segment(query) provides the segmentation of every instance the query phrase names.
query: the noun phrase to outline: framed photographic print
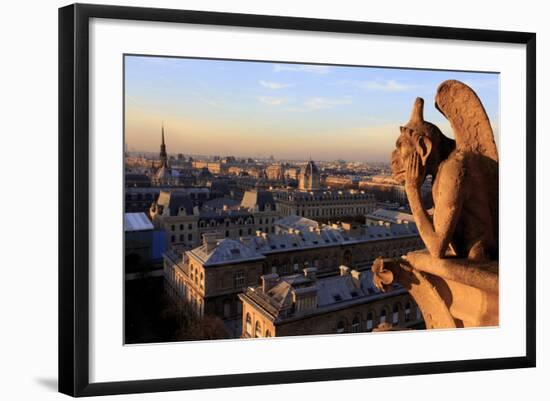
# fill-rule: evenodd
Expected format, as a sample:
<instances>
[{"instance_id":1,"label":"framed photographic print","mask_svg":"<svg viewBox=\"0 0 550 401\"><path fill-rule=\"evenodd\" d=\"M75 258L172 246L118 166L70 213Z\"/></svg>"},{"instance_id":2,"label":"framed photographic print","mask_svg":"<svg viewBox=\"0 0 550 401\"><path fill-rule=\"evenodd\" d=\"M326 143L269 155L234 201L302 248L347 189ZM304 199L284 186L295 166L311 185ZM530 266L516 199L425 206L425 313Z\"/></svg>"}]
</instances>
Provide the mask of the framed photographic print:
<instances>
[{"instance_id":1,"label":"framed photographic print","mask_svg":"<svg viewBox=\"0 0 550 401\"><path fill-rule=\"evenodd\" d=\"M209 12L77 4L59 9L59 258L59 391L74 396L84 396L530 367L535 366L535 33L530 33Z\"/></svg>"}]
</instances>

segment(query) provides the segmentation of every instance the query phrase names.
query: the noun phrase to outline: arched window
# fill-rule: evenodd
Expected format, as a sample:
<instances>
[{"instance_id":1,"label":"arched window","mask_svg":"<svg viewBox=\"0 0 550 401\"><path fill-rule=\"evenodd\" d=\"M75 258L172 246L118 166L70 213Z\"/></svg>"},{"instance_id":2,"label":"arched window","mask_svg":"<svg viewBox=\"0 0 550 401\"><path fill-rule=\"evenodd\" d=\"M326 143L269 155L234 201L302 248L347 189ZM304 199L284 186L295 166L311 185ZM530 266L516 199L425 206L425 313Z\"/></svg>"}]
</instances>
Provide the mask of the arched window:
<instances>
[{"instance_id":1,"label":"arched window","mask_svg":"<svg viewBox=\"0 0 550 401\"><path fill-rule=\"evenodd\" d=\"M255 337L259 338L262 337L261 325L259 321L256 321L255 328Z\"/></svg>"},{"instance_id":2,"label":"arched window","mask_svg":"<svg viewBox=\"0 0 550 401\"><path fill-rule=\"evenodd\" d=\"M268 337L272 337L270 330L266 330L265 336L266 338Z\"/></svg>"},{"instance_id":3,"label":"arched window","mask_svg":"<svg viewBox=\"0 0 550 401\"><path fill-rule=\"evenodd\" d=\"M247 313L246 316L246 325L245 329L247 334L250 336L252 336L252 321L249 313Z\"/></svg>"},{"instance_id":4,"label":"arched window","mask_svg":"<svg viewBox=\"0 0 550 401\"><path fill-rule=\"evenodd\" d=\"M360 331L360 321L359 316L355 316L352 322L352 332L357 333Z\"/></svg>"},{"instance_id":5,"label":"arched window","mask_svg":"<svg viewBox=\"0 0 550 401\"><path fill-rule=\"evenodd\" d=\"M367 318L366 327L367 331L372 331L373 327L373 313L371 312L369 312L367 316Z\"/></svg>"},{"instance_id":6,"label":"arched window","mask_svg":"<svg viewBox=\"0 0 550 401\"><path fill-rule=\"evenodd\" d=\"M387 313L385 309L383 309L380 316L380 324L382 324L386 322L386 319Z\"/></svg>"},{"instance_id":7,"label":"arched window","mask_svg":"<svg viewBox=\"0 0 550 401\"><path fill-rule=\"evenodd\" d=\"M399 308L398 304L396 304L393 306L392 323L393 324L398 324L399 320Z\"/></svg>"},{"instance_id":8,"label":"arched window","mask_svg":"<svg viewBox=\"0 0 550 401\"><path fill-rule=\"evenodd\" d=\"M229 318L231 314L231 305L230 301L226 300L223 305L223 314L224 318Z\"/></svg>"},{"instance_id":9,"label":"arched window","mask_svg":"<svg viewBox=\"0 0 550 401\"><path fill-rule=\"evenodd\" d=\"M336 328L336 332L340 334L345 332L345 323L343 321L339 321Z\"/></svg>"},{"instance_id":10,"label":"arched window","mask_svg":"<svg viewBox=\"0 0 550 401\"><path fill-rule=\"evenodd\" d=\"M405 306L405 321L408 322L410 321L411 306L410 302L407 302Z\"/></svg>"}]
</instances>

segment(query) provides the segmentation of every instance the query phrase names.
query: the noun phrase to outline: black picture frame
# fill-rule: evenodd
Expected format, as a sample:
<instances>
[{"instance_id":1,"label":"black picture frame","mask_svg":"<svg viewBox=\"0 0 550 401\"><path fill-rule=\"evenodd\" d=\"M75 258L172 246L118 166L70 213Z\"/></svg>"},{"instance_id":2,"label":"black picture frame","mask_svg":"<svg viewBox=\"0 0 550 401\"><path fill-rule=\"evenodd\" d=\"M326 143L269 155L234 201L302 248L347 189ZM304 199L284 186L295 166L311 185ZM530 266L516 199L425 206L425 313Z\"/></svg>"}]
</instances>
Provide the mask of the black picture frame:
<instances>
[{"instance_id":1,"label":"black picture frame","mask_svg":"<svg viewBox=\"0 0 550 401\"><path fill-rule=\"evenodd\" d=\"M536 258L535 156L536 136L536 33L500 31L334 20L211 12L98 5L74 4L59 9L59 295L59 391L72 396L86 396L290 383L473 371L535 367L536 361L536 306L535 302ZM526 281L526 355L519 357L452 361L259 373L94 383L89 382L89 222L89 146L88 115L89 77L88 73L89 49L89 22L91 18L169 22L212 25L394 36L524 44L526 48L526 150L527 154L526 233L527 274Z\"/></svg>"}]
</instances>

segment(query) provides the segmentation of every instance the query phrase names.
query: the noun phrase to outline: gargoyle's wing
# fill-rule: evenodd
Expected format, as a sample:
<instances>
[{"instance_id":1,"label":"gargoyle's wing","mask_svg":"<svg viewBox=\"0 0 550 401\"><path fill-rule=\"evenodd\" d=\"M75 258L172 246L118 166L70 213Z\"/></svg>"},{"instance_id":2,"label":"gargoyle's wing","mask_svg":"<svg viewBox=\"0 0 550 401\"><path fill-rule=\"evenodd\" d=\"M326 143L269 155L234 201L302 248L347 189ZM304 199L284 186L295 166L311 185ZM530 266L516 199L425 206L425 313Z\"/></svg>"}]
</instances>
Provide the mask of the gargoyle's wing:
<instances>
[{"instance_id":1,"label":"gargoyle's wing","mask_svg":"<svg viewBox=\"0 0 550 401\"><path fill-rule=\"evenodd\" d=\"M480 100L477 95L470 87L459 81L455 80L446 80L438 88L436 96L436 108L448 119L455 134L456 145L457 149L466 150L481 154L497 162L498 162L498 154L492 129L486 112Z\"/></svg>"}]
</instances>

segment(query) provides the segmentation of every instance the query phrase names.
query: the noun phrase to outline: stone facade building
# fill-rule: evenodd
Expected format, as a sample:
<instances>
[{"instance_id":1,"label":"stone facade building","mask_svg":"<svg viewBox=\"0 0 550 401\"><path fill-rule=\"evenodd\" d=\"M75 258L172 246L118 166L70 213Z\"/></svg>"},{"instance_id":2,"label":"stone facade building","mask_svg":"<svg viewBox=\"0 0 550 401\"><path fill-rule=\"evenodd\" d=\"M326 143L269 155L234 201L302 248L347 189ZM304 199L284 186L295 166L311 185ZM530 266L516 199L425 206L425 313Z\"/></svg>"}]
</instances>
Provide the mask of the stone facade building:
<instances>
[{"instance_id":1,"label":"stone facade building","mask_svg":"<svg viewBox=\"0 0 550 401\"><path fill-rule=\"evenodd\" d=\"M397 288L390 293L381 293L373 284L371 271L355 271L342 264L339 275L322 278L317 277L315 268L305 268L303 273L280 278L276 273L262 276L260 285L250 287L238 297L242 302L242 338L251 338L327 334L370 332L380 324L389 324L394 328L408 329L422 325L422 317L417 306L404 288Z\"/></svg>"},{"instance_id":2,"label":"stone facade building","mask_svg":"<svg viewBox=\"0 0 550 401\"><path fill-rule=\"evenodd\" d=\"M348 191L315 191L310 192L279 190L273 191L274 197L278 205L278 209L282 216L296 215L312 219L336 219L344 217L357 216L362 216L371 213L376 207L376 201L374 196L363 191L350 190Z\"/></svg>"},{"instance_id":3,"label":"stone facade building","mask_svg":"<svg viewBox=\"0 0 550 401\"><path fill-rule=\"evenodd\" d=\"M321 178L319 170L315 164L311 159L306 165L306 166L301 169L299 177L299 190L304 191L316 191L321 189Z\"/></svg>"},{"instance_id":4,"label":"stone facade building","mask_svg":"<svg viewBox=\"0 0 550 401\"><path fill-rule=\"evenodd\" d=\"M275 202L269 191L253 190L245 193L239 209L232 208L212 210L199 210L187 195L179 192L169 191L161 192L157 201L153 203L150 209L150 216L156 228L164 229L167 234L167 239L169 247L186 250L198 247L202 241L202 236L206 233L216 233L218 237L237 239L244 236L253 236L258 232L275 233L275 222L279 219L280 215L277 210Z\"/></svg>"},{"instance_id":5,"label":"stone facade building","mask_svg":"<svg viewBox=\"0 0 550 401\"><path fill-rule=\"evenodd\" d=\"M247 287L259 284L262 275L275 274L282 277L299 273L303 268L315 267L318 278L338 274L338 266L343 264L352 267L356 270L368 270L377 256L387 257L398 256L413 250L425 248L414 225L384 225L358 228L349 226L330 226L302 228L299 223L294 226L288 224L285 231L279 227L279 234L259 233L255 236L236 239L220 238L215 234L204 233L202 246L183 252L172 251L165 254L164 271L168 291L173 295L192 303L199 313L208 313L227 319L240 318L242 304L237 297Z\"/></svg>"}]
</instances>

